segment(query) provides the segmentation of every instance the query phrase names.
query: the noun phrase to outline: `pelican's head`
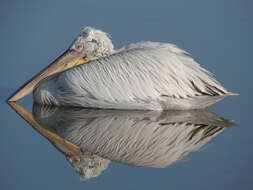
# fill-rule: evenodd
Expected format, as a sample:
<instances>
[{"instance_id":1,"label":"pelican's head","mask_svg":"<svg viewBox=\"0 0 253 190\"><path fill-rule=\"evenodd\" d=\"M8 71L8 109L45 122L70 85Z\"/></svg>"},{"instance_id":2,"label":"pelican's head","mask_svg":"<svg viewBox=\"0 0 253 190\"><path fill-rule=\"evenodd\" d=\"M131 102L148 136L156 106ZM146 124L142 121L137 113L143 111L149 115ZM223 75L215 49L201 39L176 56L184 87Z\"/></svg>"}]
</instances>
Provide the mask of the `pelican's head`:
<instances>
[{"instance_id":1,"label":"pelican's head","mask_svg":"<svg viewBox=\"0 0 253 190\"><path fill-rule=\"evenodd\" d=\"M97 155L87 151L85 151L78 155L67 156L67 159L70 163L75 168L76 172L80 174L83 178L85 180L91 179L90 178L99 176L108 166L110 162L110 160L103 158Z\"/></svg>"},{"instance_id":2,"label":"pelican's head","mask_svg":"<svg viewBox=\"0 0 253 190\"><path fill-rule=\"evenodd\" d=\"M45 69L38 74L30 80L12 95L7 101L15 101L23 97L32 92L35 86L42 80L56 73L58 73L71 68L78 65L83 64L95 59L109 55L113 53L113 45L110 39L108 34L100 30L95 29L91 27L85 27L82 31L74 41L72 45L68 48L66 52L58 58L51 64Z\"/></svg>"},{"instance_id":3,"label":"pelican's head","mask_svg":"<svg viewBox=\"0 0 253 190\"><path fill-rule=\"evenodd\" d=\"M82 57L91 60L102 57L107 56L113 53L113 49L114 49L113 45L107 33L104 32L100 30L95 29L91 27L87 27L83 29L83 30L80 34L76 39L70 48L70 50L80 53Z\"/></svg>"}]
</instances>

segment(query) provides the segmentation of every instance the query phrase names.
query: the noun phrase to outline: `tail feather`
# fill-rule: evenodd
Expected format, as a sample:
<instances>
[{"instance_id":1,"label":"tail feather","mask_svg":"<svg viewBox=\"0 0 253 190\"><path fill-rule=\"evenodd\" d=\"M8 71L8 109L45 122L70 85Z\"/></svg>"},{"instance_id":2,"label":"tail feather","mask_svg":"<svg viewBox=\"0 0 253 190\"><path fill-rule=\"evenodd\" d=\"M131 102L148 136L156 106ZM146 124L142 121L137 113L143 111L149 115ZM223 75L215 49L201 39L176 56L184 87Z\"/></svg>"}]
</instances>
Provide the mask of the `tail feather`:
<instances>
[{"instance_id":1,"label":"tail feather","mask_svg":"<svg viewBox=\"0 0 253 190\"><path fill-rule=\"evenodd\" d=\"M229 92L225 94L228 96L239 96L241 94L237 93Z\"/></svg>"}]
</instances>

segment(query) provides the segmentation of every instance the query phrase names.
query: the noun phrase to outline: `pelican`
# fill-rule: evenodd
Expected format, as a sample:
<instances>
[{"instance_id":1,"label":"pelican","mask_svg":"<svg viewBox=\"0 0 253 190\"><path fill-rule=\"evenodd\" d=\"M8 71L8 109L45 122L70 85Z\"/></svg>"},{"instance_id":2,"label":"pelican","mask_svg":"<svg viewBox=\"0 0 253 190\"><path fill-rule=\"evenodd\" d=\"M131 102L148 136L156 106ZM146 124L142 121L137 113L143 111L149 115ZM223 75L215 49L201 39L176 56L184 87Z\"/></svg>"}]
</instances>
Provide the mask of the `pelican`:
<instances>
[{"instance_id":1,"label":"pelican","mask_svg":"<svg viewBox=\"0 0 253 190\"><path fill-rule=\"evenodd\" d=\"M142 42L131 44L116 51L108 34L100 30L89 27L85 27L74 41L68 50L54 62L41 72L34 77L9 98L9 101L15 101L25 96L33 91L34 102L41 104L61 106L88 107L110 109L149 110L176 110L203 109L227 97L237 95L228 91L216 80L212 74L202 67L185 51L170 43L150 42Z\"/></svg>"}]
</instances>

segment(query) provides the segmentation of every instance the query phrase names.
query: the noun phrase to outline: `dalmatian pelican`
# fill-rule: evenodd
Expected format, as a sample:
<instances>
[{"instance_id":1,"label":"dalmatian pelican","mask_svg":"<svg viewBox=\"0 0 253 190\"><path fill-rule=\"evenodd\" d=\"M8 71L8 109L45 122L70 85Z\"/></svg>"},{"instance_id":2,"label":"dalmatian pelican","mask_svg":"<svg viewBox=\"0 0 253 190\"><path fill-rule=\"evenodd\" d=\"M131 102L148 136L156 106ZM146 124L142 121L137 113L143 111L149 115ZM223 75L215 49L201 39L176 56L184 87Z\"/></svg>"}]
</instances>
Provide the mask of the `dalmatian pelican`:
<instances>
[{"instance_id":1,"label":"dalmatian pelican","mask_svg":"<svg viewBox=\"0 0 253 190\"><path fill-rule=\"evenodd\" d=\"M30 80L8 99L8 101L15 101L33 92L34 101L40 104L63 106L94 108L113 109L146 110L176 110L199 109L205 108L227 97L237 95L228 91L216 80L212 74L202 67L185 51L170 43L150 42L141 42L129 45L117 50L116 51L108 34L100 30L89 27L85 27L67 51L54 62Z\"/></svg>"}]
</instances>

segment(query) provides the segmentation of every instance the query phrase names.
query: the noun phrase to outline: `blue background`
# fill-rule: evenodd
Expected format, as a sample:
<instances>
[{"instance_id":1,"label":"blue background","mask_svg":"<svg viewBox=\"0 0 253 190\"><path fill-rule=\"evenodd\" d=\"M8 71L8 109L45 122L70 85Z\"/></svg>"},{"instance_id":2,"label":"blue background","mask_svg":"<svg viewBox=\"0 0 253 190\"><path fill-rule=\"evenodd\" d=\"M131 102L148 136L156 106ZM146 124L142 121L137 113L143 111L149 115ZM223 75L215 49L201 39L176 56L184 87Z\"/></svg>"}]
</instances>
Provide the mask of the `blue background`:
<instances>
[{"instance_id":1,"label":"blue background","mask_svg":"<svg viewBox=\"0 0 253 190\"><path fill-rule=\"evenodd\" d=\"M129 0L125 1L115 0L100 1L90 0L58 0L54 1L46 0L0 0L0 56L1 60L0 79L0 121L1 125L0 140L0 190L27 189L121 189L223 189L249 190L253 188L253 155L252 151L253 135L253 129L251 120L252 108L251 94L253 93L252 84L252 64L253 4L251 0L171 0L167 1ZM242 94L238 97L225 100L211 107L213 111L224 117L235 120L240 125L228 129L213 139L204 150L190 154L190 161L174 165L164 169L137 168L115 163L111 163L108 169L99 177L83 182L66 160L64 156L35 131L12 110L8 106L4 101L10 94L27 80L51 62L66 49L84 26L92 26L103 30L111 34L113 42L117 48L132 42L147 40L175 43L192 54L195 59L204 67L214 73L219 81L229 90ZM28 108L32 103L31 95L20 102Z\"/></svg>"}]
</instances>

